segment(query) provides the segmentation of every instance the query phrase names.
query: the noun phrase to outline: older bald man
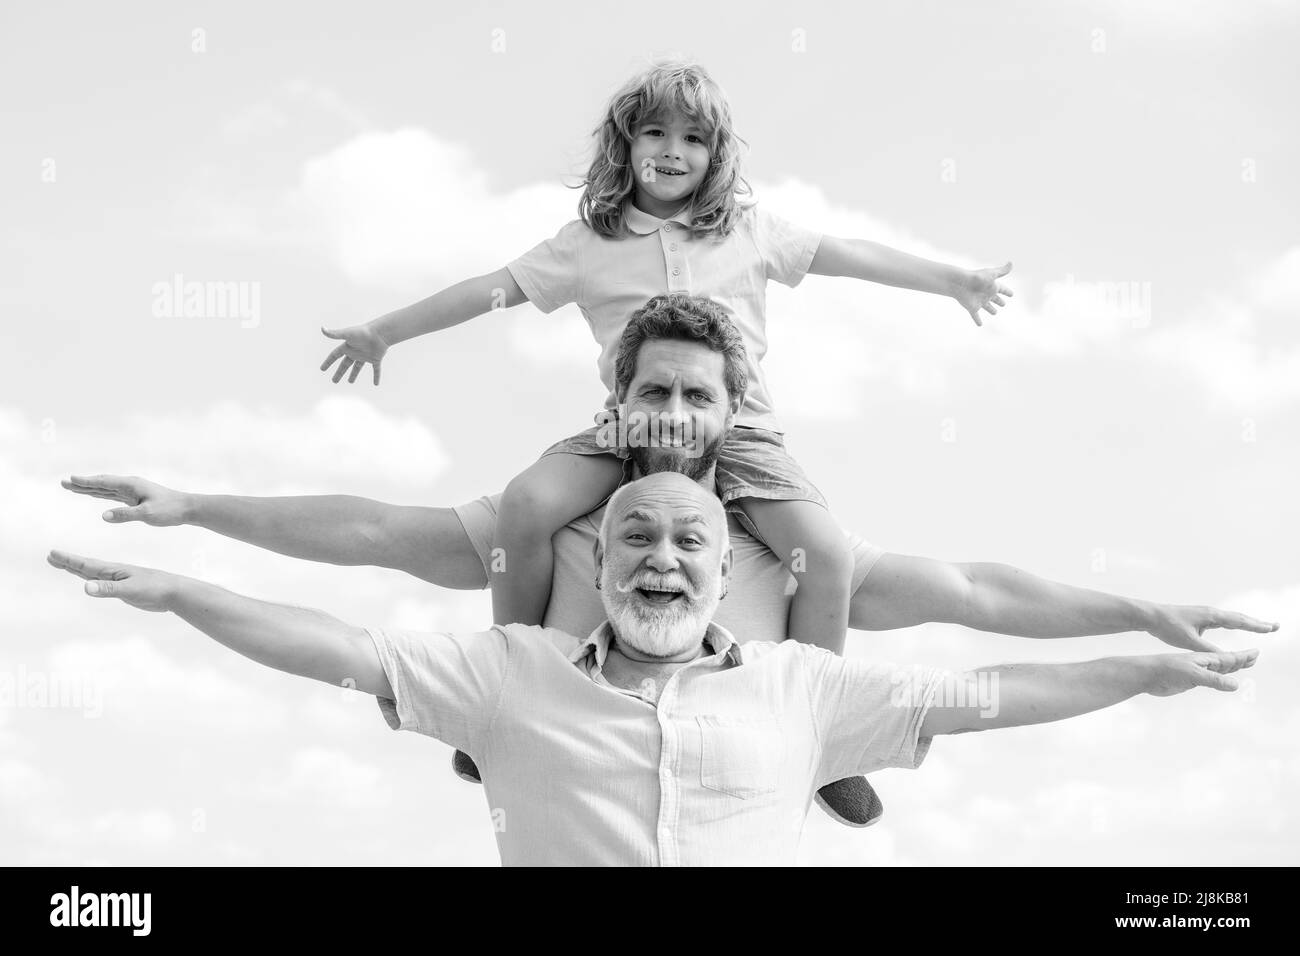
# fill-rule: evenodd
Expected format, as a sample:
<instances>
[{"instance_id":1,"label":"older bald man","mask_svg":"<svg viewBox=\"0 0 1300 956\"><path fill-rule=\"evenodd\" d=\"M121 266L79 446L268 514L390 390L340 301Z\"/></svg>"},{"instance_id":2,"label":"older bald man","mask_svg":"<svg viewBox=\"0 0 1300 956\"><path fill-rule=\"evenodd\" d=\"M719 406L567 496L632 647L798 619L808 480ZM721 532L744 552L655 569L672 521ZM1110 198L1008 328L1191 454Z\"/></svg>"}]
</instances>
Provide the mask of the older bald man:
<instances>
[{"instance_id":1,"label":"older bald man","mask_svg":"<svg viewBox=\"0 0 1300 956\"><path fill-rule=\"evenodd\" d=\"M680 473L661 473L624 485L608 503L595 558L606 621L585 638L547 627L510 625L472 634L425 634L351 626L321 612L251 600L198 580L51 551L50 563L87 579L86 593L154 611L171 611L231 649L269 667L374 694L390 727L429 735L468 752L482 768L503 864L645 865L792 864L815 789L829 781L886 767L919 767L934 736L1052 721L1100 709L1141 693L1168 696L1200 686L1231 692L1237 685L1229 673L1253 665L1258 651L1192 653L1104 659L1084 663L1003 665L962 674L849 660L796 641L742 643L711 620L727 589L732 559L726 517L717 498Z\"/></svg>"}]
</instances>

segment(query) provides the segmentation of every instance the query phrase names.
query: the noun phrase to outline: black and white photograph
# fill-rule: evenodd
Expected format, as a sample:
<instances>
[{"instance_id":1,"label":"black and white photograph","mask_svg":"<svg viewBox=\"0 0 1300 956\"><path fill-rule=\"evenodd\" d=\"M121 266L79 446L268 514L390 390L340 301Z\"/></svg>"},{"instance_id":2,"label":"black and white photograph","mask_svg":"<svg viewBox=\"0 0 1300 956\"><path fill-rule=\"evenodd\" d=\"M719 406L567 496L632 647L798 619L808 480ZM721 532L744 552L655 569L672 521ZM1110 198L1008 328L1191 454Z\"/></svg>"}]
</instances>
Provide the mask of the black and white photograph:
<instances>
[{"instance_id":1,"label":"black and white photograph","mask_svg":"<svg viewBox=\"0 0 1300 956\"><path fill-rule=\"evenodd\" d=\"M24 921L145 937L167 908L143 893L112 902L113 874L264 868L483 867L1274 868L1300 858L1296 625L1300 620L1300 245L1299 2L1146 0L602 3L90 3L8 4L0 14L0 356L0 868L75 874ZM1248 929L1245 883L1171 877L1121 887L1087 914L1120 936L1123 918Z\"/></svg>"}]
</instances>

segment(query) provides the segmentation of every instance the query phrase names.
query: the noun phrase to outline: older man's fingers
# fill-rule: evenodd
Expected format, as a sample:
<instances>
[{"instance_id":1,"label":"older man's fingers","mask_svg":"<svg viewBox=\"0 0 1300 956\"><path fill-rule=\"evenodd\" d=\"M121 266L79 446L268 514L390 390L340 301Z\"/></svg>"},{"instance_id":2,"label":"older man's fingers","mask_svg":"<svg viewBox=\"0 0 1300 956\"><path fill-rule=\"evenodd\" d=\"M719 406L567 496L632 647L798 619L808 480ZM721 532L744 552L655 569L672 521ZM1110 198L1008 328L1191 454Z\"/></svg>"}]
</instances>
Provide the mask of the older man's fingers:
<instances>
[{"instance_id":1,"label":"older man's fingers","mask_svg":"<svg viewBox=\"0 0 1300 956\"><path fill-rule=\"evenodd\" d=\"M1014 297L1014 292L1008 287L999 283L996 287L997 294Z\"/></svg>"},{"instance_id":2,"label":"older man's fingers","mask_svg":"<svg viewBox=\"0 0 1300 956\"><path fill-rule=\"evenodd\" d=\"M338 383L351 367L354 363L354 360L346 356L340 363L332 378L333 383Z\"/></svg>"},{"instance_id":3,"label":"older man's fingers","mask_svg":"<svg viewBox=\"0 0 1300 956\"><path fill-rule=\"evenodd\" d=\"M1207 669L1221 674L1225 674L1253 666L1259 654L1258 648L1239 651L1229 651L1212 654L1204 655L1204 659L1197 662Z\"/></svg>"},{"instance_id":4,"label":"older man's fingers","mask_svg":"<svg viewBox=\"0 0 1300 956\"><path fill-rule=\"evenodd\" d=\"M1005 299L1000 295L993 295L990 301L995 304L999 306L1005 306Z\"/></svg>"},{"instance_id":5,"label":"older man's fingers","mask_svg":"<svg viewBox=\"0 0 1300 956\"><path fill-rule=\"evenodd\" d=\"M118 566L97 559L89 558L55 549L48 554L47 561L53 566L70 572L88 580L115 579L124 575L125 571Z\"/></svg>"},{"instance_id":6,"label":"older man's fingers","mask_svg":"<svg viewBox=\"0 0 1300 956\"><path fill-rule=\"evenodd\" d=\"M74 483L64 478L60 483L63 488L77 494L94 497L115 500L121 500L121 492L101 487Z\"/></svg>"},{"instance_id":7,"label":"older man's fingers","mask_svg":"<svg viewBox=\"0 0 1300 956\"><path fill-rule=\"evenodd\" d=\"M87 595L100 598L113 597L123 597L125 588L129 586L129 581L101 580L90 580L84 586L84 590Z\"/></svg>"},{"instance_id":8,"label":"older man's fingers","mask_svg":"<svg viewBox=\"0 0 1300 956\"><path fill-rule=\"evenodd\" d=\"M350 385L351 384L355 383L361 371L363 370L365 363L360 361L354 363L348 379Z\"/></svg>"},{"instance_id":9,"label":"older man's fingers","mask_svg":"<svg viewBox=\"0 0 1300 956\"><path fill-rule=\"evenodd\" d=\"M380 379L381 371L380 373L381 363L379 362L372 363L373 371L373 384L377 387L380 383Z\"/></svg>"},{"instance_id":10,"label":"older man's fingers","mask_svg":"<svg viewBox=\"0 0 1300 956\"><path fill-rule=\"evenodd\" d=\"M1198 681L1199 685L1226 692L1236 691L1239 687L1239 683L1236 678L1211 671L1202 671Z\"/></svg>"}]
</instances>

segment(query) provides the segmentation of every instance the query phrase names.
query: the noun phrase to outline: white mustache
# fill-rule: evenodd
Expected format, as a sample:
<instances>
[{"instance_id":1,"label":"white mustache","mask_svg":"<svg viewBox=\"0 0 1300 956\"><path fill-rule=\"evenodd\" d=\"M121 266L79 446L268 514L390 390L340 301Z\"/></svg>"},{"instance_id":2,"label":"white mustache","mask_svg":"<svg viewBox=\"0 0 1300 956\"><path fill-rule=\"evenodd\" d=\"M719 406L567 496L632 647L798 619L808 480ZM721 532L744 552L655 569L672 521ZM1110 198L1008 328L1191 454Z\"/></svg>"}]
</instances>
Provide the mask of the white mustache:
<instances>
[{"instance_id":1,"label":"white mustache","mask_svg":"<svg viewBox=\"0 0 1300 956\"><path fill-rule=\"evenodd\" d=\"M616 590L621 594L627 594L638 588L669 590L676 590L687 596L692 598L696 597L696 591L686 581L666 580L649 581L644 576L624 583L616 584Z\"/></svg>"}]
</instances>

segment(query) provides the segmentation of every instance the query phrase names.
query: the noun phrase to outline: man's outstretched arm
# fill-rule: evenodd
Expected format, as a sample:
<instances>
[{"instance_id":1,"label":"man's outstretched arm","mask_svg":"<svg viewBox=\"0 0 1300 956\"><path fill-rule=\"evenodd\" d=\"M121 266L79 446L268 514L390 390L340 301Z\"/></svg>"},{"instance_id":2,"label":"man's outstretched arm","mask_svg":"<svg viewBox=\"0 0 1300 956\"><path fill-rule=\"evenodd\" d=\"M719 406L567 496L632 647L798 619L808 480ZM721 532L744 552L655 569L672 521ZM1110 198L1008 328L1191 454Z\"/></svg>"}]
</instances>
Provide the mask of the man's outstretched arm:
<instances>
[{"instance_id":1,"label":"man's outstretched arm","mask_svg":"<svg viewBox=\"0 0 1300 956\"><path fill-rule=\"evenodd\" d=\"M926 623L954 623L980 630L1025 637L1056 638L1145 631L1172 646L1192 650L1218 650L1202 634L1208 628L1230 628L1262 633L1274 631L1279 626L1238 613L1201 606L1163 605L1054 582L1001 563L949 563L927 558L889 553L880 558L852 599L849 627L865 630L884 630Z\"/></svg>"},{"instance_id":2,"label":"man's outstretched arm","mask_svg":"<svg viewBox=\"0 0 1300 956\"><path fill-rule=\"evenodd\" d=\"M138 477L100 475L88 477L73 476L60 484L74 493L115 501L123 505L104 512L104 519L116 524L137 521L156 526L193 525L291 557L344 566L370 565L401 570L440 586L455 589L481 589L487 584L482 562L452 509L394 505L348 495L256 497L183 493Z\"/></svg>"},{"instance_id":3,"label":"man's outstretched arm","mask_svg":"<svg viewBox=\"0 0 1300 956\"><path fill-rule=\"evenodd\" d=\"M134 607L155 612L170 611L230 649L261 664L289 673L391 699L394 695L374 645L364 629L347 624L323 612L255 600L191 578L145 568L81 557L57 550L49 553L49 564L86 579L85 592L95 597L117 598Z\"/></svg>"},{"instance_id":4,"label":"man's outstretched arm","mask_svg":"<svg viewBox=\"0 0 1300 956\"><path fill-rule=\"evenodd\" d=\"M1136 695L1171 696L1201 686L1223 691L1236 691L1238 683L1230 674L1254 664L1259 652L1253 649L1235 652L1173 654L1111 658L1079 663L1053 664L1007 664L954 675L939 686L934 703L926 713L920 732L921 737L1026 725L1061 720L1111 706Z\"/></svg>"}]
</instances>

